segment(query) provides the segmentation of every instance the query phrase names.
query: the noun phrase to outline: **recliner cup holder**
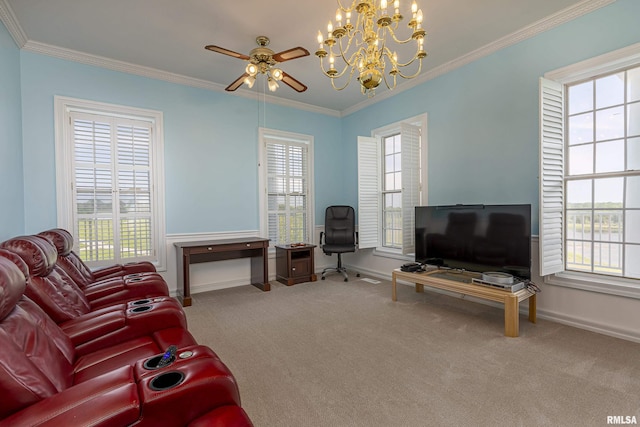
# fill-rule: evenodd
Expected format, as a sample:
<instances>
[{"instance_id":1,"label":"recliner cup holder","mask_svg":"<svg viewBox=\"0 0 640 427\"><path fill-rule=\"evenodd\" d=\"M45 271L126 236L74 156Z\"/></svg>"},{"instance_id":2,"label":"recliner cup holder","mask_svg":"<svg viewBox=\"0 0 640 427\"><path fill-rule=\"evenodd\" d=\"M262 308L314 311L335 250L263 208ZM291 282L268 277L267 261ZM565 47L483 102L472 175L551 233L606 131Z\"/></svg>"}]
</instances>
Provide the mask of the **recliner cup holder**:
<instances>
[{"instance_id":1,"label":"recliner cup holder","mask_svg":"<svg viewBox=\"0 0 640 427\"><path fill-rule=\"evenodd\" d=\"M134 277L126 280L129 282L137 282L142 281L142 278L140 277Z\"/></svg>"},{"instance_id":2,"label":"recliner cup holder","mask_svg":"<svg viewBox=\"0 0 640 427\"><path fill-rule=\"evenodd\" d=\"M185 376L182 372L178 371L173 371L169 372L163 373L157 376L150 381L149 386L152 390L157 391L162 391L170 389L180 384L184 381Z\"/></svg>"},{"instance_id":3,"label":"recliner cup holder","mask_svg":"<svg viewBox=\"0 0 640 427\"><path fill-rule=\"evenodd\" d=\"M125 276L125 279L131 279L139 277L143 276L142 275L141 273L132 273Z\"/></svg>"},{"instance_id":4,"label":"recliner cup holder","mask_svg":"<svg viewBox=\"0 0 640 427\"><path fill-rule=\"evenodd\" d=\"M138 313L145 312L151 309L152 307L148 305L144 305L146 306L138 306L130 310L130 311L134 313Z\"/></svg>"},{"instance_id":5,"label":"recliner cup holder","mask_svg":"<svg viewBox=\"0 0 640 427\"><path fill-rule=\"evenodd\" d=\"M150 358L146 360L143 364L143 367L148 370L153 370L158 369L158 366L157 366L160 361L164 356L164 354L162 354ZM175 357L174 357L170 360L169 365L175 361Z\"/></svg>"},{"instance_id":6,"label":"recliner cup holder","mask_svg":"<svg viewBox=\"0 0 640 427\"><path fill-rule=\"evenodd\" d=\"M134 301L130 303L131 305L138 306L147 304L151 303L151 300L149 299L142 299L140 300Z\"/></svg>"}]
</instances>

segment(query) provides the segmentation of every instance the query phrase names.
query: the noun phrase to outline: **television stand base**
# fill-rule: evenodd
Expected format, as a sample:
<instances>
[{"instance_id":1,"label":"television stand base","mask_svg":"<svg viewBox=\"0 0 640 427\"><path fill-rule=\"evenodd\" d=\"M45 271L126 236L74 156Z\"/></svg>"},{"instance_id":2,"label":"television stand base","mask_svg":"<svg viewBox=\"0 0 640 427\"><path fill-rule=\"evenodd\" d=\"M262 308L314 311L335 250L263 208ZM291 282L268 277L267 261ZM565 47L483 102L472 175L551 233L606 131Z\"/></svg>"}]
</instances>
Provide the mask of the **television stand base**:
<instances>
[{"instance_id":1,"label":"television stand base","mask_svg":"<svg viewBox=\"0 0 640 427\"><path fill-rule=\"evenodd\" d=\"M403 272L399 269L395 269L392 274L392 300L397 302L397 280L408 281L406 282L415 283L416 292L424 292L424 286L435 288L504 304L505 310L504 322L505 321L504 331L505 336L512 337L519 337L519 303L528 299L528 320L533 323L536 323L536 294L531 292L525 288L512 292L507 291L491 287L479 286L470 280L468 283L457 280L451 280L435 276L436 271L432 272L415 273L411 272Z\"/></svg>"}]
</instances>

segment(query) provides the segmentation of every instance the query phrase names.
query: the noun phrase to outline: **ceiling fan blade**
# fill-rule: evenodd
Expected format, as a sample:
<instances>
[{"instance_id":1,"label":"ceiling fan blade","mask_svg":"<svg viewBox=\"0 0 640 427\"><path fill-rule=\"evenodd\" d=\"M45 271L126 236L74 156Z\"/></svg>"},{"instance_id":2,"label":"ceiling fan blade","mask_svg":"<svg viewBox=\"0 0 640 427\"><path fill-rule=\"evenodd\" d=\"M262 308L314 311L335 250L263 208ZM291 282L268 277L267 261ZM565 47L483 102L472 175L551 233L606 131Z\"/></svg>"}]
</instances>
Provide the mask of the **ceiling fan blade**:
<instances>
[{"instance_id":1,"label":"ceiling fan blade","mask_svg":"<svg viewBox=\"0 0 640 427\"><path fill-rule=\"evenodd\" d=\"M213 45L208 45L204 47L206 48L205 49L215 52L234 57L240 59L245 60L249 60L250 58L249 56L232 51L224 48Z\"/></svg>"},{"instance_id":2,"label":"ceiling fan blade","mask_svg":"<svg viewBox=\"0 0 640 427\"><path fill-rule=\"evenodd\" d=\"M234 91L240 87L244 82L244 79L250 75L247 73L245 73L242 75L232 83L224 89L227 91Z\"/></svg>"},{"instance_id":3,"label":"ceiling fan blade","mask_svg":"<svg viewBox=\"0 0 640 427\"><path fill-rule=\"evenodd\" d=\"M286 84L298 92L303 92L307 90L307 86L302 83L291 76L285 72L283 72L283 77L282 82Z\"/></svg>"},{"instance_id":4,"label":"ceiling fan blade","mask_svg":"<svg viewBox=\"0 0 640 427\"><path fill-rule=\"evenodd\" d=\"M297 47L290 49L277 53L272 56L273 59L278 62L282 62L294 59L301 57L308 56L309 52L302 47Z\"/></svg>"}]
</instances>

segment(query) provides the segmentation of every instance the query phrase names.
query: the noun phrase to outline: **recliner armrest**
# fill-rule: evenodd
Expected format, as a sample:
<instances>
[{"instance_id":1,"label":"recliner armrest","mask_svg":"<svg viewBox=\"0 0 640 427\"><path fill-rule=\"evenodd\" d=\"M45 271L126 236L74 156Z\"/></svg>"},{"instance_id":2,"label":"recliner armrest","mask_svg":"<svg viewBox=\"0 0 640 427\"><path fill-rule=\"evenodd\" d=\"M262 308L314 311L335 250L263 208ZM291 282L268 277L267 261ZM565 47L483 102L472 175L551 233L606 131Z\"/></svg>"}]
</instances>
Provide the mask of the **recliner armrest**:
<instances>
[{"instance_id":1,"label":"recliner armrest","mask_svg":"<svg viewBox=\"0 0 640 427\"><path fill-rule=\"evenodd\" d=\"M71 387L48 398L42 400L0 421L0 426L13 426L55 425L64 426L97 425L131 425L140 419L140 398L131 366L125 366L90 380Z\"/></svg>"},{"instance_id":2,"label":"recliner armrest","mask_svg":"<svg viewBox=\"0 0 640 427\"><path fill-rule=\"evenodd\" d=\"M92 271L95 281L97 281L112 277L115 275L121 275L123 271L123 265L116 265L100 268Z\"/></svg>"}]
</instances>

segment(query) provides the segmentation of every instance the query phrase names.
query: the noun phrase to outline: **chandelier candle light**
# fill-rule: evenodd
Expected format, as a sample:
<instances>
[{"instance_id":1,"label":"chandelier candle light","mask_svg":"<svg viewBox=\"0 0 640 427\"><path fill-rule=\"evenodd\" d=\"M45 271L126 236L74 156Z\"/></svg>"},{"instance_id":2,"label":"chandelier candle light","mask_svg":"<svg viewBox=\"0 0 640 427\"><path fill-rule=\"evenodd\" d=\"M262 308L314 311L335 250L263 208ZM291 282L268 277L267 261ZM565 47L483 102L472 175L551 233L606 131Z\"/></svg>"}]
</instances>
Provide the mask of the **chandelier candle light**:
<instances>
[{"instance_id":1,"label":"chandelier candle light","mask_svg":"<svg viewBox=\"0 0 640 427\"><path fill-rule=\"evenodd\" d=\"M371 97L375 95L375 90L383 80L388 89L396 88L397 76L407 79L415 78L421 72L422 61L427 55L423 47L425 32L422 26L423 15L414 0L411 5L411 17L408 26L411 30L410 36L404 40L398 39L396 32L403 17L400 13L400 0L394 0L392 10L393 14L389 15L387 0L380 0L378 7L375 0L354 0L350 7L345 8L339 0L336 15L336 28L330 20L327 27L327 38L323 39L323 34L319 30L317 38L319 47L315 54L319 57L323 73L330 78L334 89L341 90L348 86L357 70L362 93ZM399 62L397 53L389 48L390 39L397 44L416 43L416 52L408 62ZM418 60L417 71L413 74L405 74L401 71ZM348 70L349 74L343 86L336 85L336 80L342 77ZM336 62L340 58L344 64L342 71L336 70ZM354 24L352 24L352 14L355 10L357 16ZM324 59L328 56L329 69L325 68Z\"/></svg>"}]
</instances>

